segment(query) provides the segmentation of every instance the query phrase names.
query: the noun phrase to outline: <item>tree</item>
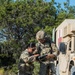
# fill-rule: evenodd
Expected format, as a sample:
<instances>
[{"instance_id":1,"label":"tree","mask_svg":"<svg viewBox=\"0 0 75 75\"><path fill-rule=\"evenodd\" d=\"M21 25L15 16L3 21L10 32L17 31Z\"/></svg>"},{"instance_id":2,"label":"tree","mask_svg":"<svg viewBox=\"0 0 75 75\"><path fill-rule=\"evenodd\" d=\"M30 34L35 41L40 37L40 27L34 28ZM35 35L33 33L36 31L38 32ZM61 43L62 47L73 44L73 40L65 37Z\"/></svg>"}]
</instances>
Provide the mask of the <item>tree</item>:
<instances>
[{"instance_id":1,"label":"tree","mask_svg":"<svg viewBox=\"0 0 75 75\"><path fill-rule=\"evenodd\" d=\"M11 59L18 59L22 50L24 50L27 44L32 41L35 41L35 36L37 31L43 28L43 30L44 28L46 32L51 33L51 28L54 26L55 22L55 17L56 9L54 5L54 2L53 1L48 3L43 1L44 0L28 0L30 1L26 0L23 1L21 0L14 2L5 2L3 6L2 4L0 7L1 11L0 9L1 13L0 11L0 26L2 27L1 30L4 36L6 36L6 40L8 41L4 42L3 43L3 50L2 48L3 54L8 61L8 58L6 58L10 56L11 57L10 55L12 55L13 58ZM3 58L3 56L0 57ZM16 61L17 63L17 60ZM12 64L13 66L13 63Z\"/></svg>"}]
</instances>

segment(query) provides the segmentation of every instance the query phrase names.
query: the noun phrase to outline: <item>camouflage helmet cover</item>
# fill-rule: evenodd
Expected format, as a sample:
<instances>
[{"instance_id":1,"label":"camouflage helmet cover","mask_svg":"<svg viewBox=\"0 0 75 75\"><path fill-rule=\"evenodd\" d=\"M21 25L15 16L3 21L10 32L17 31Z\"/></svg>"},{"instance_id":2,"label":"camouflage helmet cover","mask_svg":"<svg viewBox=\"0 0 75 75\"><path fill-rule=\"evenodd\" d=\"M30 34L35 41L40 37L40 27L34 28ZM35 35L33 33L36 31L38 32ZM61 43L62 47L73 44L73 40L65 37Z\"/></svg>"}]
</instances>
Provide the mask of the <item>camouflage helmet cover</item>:
<instances>
[{"instance_id":1,"label":"camouflage helmet cover","mask_svg":"<svg viewBox=\"0 0 75 75\"><path fill-rule=\"evenodd\" d=\"M36 38L37 40L42 39L44 39L46 35L45 31L41 30L36 33Z\"/></svg>"}]
</instances>

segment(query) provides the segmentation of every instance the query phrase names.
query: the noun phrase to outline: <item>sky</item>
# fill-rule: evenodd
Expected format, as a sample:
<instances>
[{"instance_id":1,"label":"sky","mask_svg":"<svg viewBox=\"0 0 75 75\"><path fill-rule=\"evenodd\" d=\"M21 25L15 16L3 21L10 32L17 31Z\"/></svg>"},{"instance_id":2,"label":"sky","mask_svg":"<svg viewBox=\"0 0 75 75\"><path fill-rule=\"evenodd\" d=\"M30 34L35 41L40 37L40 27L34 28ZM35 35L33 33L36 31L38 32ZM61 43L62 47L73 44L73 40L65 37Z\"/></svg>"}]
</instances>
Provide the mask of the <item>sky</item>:
<instances>
[{"instance_id":1,"label":"sky","mask_svg":"<svg viewBox=\"0 0 75 75\"><path fill-rule=\"evenodd\" d=\"M61 3L61 4L63 8L63 3L67 1L68 0L55 0L55 2L59 3L57 2ZM71 6L75 6L75 0L70 0L70 4ZM50 0L45 0L48 1L52 1Z\"/></svg>"}]
</instances>

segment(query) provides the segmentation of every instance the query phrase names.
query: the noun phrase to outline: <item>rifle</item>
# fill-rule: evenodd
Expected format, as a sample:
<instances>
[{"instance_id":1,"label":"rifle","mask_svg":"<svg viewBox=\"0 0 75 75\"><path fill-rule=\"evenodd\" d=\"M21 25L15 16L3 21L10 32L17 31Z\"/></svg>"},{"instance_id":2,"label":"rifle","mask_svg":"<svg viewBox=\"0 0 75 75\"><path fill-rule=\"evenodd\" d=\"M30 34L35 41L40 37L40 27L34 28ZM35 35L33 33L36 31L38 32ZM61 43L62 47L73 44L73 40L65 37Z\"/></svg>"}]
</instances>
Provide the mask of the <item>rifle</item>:
<instances>
[{"instance_id":1,"label":"rifle","mask_svg":"<svg viewBox=\"0 0 75 75\"><path fill-rule=\"evenodd\" d=\"M47 54L44 55L35 57L37 58L35 59L38 60L45 61L46 59Z\"/></svg>"},{"instance_id":2,"label":"rifle","mask_svg":"<svg viewBox=\"0 0 75 75\"><path fill-rule=\"evenodd\" d=\"M47 60L46 57L48 54L44 54L46 55L38 56L36 58L36 60L40 61L39 60L43 61ZM57 57L55 56L51 59L57 60Z\"/></svg>"}]
</instances>

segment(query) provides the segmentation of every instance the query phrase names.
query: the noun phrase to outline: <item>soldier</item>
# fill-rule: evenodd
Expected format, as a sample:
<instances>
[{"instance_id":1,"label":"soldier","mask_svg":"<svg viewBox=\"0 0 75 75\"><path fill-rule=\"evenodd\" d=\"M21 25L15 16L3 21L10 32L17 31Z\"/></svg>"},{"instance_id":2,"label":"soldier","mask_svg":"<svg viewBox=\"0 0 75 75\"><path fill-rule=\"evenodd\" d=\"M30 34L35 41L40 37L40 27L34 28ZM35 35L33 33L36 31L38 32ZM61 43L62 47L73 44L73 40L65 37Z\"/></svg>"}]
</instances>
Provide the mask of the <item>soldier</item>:
<instances>
[{"instance_id":1,"label":"soldier","mask_svg":"<svg viewBox=\"0 0 75 75\"><path fill-rule=\"evenodd\" d=\"M55 67L54 60L56 60L57 55L58 51L57 47L55 45L49 38L48 36L47 38L47 34L42 30L38 31L36 34L36 38L38 42L36 45L36 48L40 56L47 54L47 55L44 60L39 60L40 64L40 73L39 71L40 74L38 75L55 75Z\"/></svg>"},{"instance_id":2,"label":"soldier","mask_svg":"<svg viewBox=\"0 0 75 75\"><path fill-rule=\"evenodd\" d=\"M38 55L39 54L33 55L34 50L35 52L35 48L36 48L34 43L30 43L25 51L23 51L20 57L19 70L19 75L32 75L34 67L33 63Z\"/></svg>"}]
</instances>

